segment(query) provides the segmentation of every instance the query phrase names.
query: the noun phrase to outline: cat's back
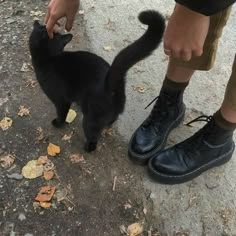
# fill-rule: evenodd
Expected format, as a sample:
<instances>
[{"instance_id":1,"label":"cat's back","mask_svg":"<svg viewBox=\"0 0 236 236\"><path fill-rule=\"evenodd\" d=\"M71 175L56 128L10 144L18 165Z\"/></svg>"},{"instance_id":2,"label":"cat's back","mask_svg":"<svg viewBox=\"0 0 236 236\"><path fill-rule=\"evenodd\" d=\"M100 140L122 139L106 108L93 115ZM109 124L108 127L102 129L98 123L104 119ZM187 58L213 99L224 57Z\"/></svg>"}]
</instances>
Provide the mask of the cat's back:
<instances>
[{"instance_id":1,"label":"cat's back","mask_svg":"<svg viewBox=\"0 0 236 236\"><path fill-rule=\"evenodd\" d=\"M72 52L67 51L63 52L63 61L64 65L86 71L89 73L89 71L100 69L105 69L103 70L109 69L110 66L108 62L107 62L101 57L93 53L92 53L85 51L80 51Z\"/></svg>"}]
</instances>

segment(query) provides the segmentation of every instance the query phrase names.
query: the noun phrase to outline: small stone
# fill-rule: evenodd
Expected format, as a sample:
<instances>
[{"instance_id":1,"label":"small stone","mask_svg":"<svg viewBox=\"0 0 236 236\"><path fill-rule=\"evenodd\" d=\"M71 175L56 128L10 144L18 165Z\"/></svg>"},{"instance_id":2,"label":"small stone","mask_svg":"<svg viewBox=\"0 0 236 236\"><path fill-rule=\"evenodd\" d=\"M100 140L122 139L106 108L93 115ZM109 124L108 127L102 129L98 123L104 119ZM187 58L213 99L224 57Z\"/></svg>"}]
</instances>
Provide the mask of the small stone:
<instances>
[{"instance_id":1,"label":"small stone","mask_svg":"<svg viewBox=\"0 0 236 236\"><path fill-rule=\"evenodd\" d=\"M17 21L14 19L10 18L6 20L6 23L9 24L15 23Z\"/></svg>"},{"instance_id":2,"label":"small stone","mask_svg":"<svg viewBox=\"0 0 236 236\"><path fill-rule=\"evenodd\" d=\"M14 174L7 174L6 176L10 179L20 180L24 178L23 177L22 175L17 173L12 173Z\"/></svg>"},{"instance_id":3,"label":"small stone","mask_svg":"<svg viewBox=\"0 0 236 236\"><path fill-rule=\"evenodd\" d=\"M18 218L21 222L22 221L26 219L26 216L22 213L20 213Z\"/></svg>"}]
</instances>

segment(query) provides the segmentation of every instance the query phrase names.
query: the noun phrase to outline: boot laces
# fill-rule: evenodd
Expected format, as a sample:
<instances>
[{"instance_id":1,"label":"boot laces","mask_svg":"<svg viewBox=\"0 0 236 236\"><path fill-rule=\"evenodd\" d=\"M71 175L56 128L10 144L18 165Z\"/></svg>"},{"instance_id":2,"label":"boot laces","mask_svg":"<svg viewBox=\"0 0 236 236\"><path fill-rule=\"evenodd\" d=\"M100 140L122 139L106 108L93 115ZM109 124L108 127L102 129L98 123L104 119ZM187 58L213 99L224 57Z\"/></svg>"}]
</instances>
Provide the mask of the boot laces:
<instances>
[{"instance_id":1,"label":"boot laces","mask_svg":"<svg viewBox=\"0 0 236 236\"><path fill-rule=\"evenodd\" d=\"M210 116L202 115L194 119L186 124L187 126L191 126L191 124L196 122L203 121L208 122L208 123L213 120L213 116Z\"/></svg>"},{"instance_id":2,"label":"boot laces","mask_svg":"<svg viewBox=\"0 0 236 236\"><path fill-rule=\"evenodd\" d=\"M153 122L157 123L162 121L165 116L166 112L167 114L168 99L164 98L160 96L158 96L154 98L145 108L146 109L156 101L155 105L154 105L148 120L149 122Z\"/></svg>"},{"instance_id":3,"label":"boot laces","mask_svg":"<svg viewBox=\"0 0 236 236\"><path fill-rule=\"evenodd\" d=\"M207 125L206 125L196 133L192 136L191 141L187 144L189 145L184 145L184 143L183 142L184 148L184 150L188 153L192 153L199 150L199 145L201 145L203 139L207 138L208 136L214 132L213 125L213 116L209 116L203 115L194 119L186 124L187 126L191 126L193 123L201 121L207 122ZM181 142L180 145L181 146L182 146Z\"/></svg>"}]
</instances>

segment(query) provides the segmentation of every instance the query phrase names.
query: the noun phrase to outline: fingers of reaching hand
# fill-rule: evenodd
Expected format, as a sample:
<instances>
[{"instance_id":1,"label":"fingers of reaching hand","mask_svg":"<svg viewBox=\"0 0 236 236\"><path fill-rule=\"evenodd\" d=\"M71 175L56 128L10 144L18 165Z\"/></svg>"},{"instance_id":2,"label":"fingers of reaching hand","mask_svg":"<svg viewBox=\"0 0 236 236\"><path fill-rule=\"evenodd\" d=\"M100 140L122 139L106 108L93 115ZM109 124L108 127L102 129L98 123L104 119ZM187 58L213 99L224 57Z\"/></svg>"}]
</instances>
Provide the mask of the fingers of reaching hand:
<instances>
[{"instance_id":1,"label":"fingers of reaching hand","mask_svg":"<svg viewBox=\"0 0 236 236\"><path fill-rule=\"evenodd\" d=\"M71 30L73 25L74 19L73 17L68 17L67 15L66 19L66 23L65 28L68 32L69 31Z\"/></svg>"}]
</instances>

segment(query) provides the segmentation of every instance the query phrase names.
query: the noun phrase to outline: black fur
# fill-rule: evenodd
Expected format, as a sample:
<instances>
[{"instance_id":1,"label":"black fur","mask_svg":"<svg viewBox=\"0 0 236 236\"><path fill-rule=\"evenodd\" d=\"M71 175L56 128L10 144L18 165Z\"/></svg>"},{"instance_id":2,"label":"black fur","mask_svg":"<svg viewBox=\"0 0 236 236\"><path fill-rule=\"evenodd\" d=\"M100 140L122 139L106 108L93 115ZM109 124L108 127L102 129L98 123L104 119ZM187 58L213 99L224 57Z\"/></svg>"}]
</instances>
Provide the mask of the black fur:
<instances>
[{"instance_id":1,"label":"black fur","mask_svg":"<svg viewBox=\"0 0 236 236\"><path fill-rule=\"evenodd\" d=\"M45 26L40 25L36 20L30 37L29 44L33 64L37 79L42 89L48 97L55 105L58 117L51 122L56 127L60 127L64 125L67 114L72 102L80 104L83 115L83 128L87 141L85 147L87 151L92 151L96 149L97 141L103 128L110 125L117 119L119 114L123 112L125 103L125 77L127 72L134 64L150 55L157 47L161 41L165 26L164 18L158 12L152 11L146 11L139 14L139 19L143 24L147 24L148 28L142 37L121 51L115 58L111 66L102 58L89 52L82 51L72 52L64 51L65 45L70 42L72 38L71 34L62 35L56 32L53 39L49 39Z\"/></svg>"}]
</instances>

